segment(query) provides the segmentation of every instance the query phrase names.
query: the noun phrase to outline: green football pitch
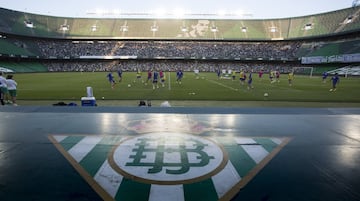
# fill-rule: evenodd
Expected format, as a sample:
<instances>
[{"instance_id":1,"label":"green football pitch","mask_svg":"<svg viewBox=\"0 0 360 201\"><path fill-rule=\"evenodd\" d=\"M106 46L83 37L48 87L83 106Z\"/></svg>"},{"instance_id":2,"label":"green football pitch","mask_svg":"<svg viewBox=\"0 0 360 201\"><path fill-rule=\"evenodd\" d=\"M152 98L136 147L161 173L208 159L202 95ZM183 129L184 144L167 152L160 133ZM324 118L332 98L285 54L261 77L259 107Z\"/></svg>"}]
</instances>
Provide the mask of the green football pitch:
<instances>
[{"instance_id":1,"label":"green football pitch","mask_svg":"<svg viewBox=\"0 0 360 201\"><path fill-rule=\"evenodd\" d=\"M314 77L296 75L292 86L288 85L287 74L282 74L280 78L280 82L270 83L266 73L260 81L257 74L253 74L253 89L248 89L247 84L241 85L237 76L235 81L228 79L218 79L215 73L200 73L197 80L193 72L185 72L181 84L176 82L175 72L166 72L166 79L164 88L159 83L159 87L154 90L151 81L146 85L138 81L134 82L136 75L134 72L124 72L122 82L117 82L114 88L112 89L107 79L106 72L67 72L63 73L32 73L16 74L14 77L18 84L18 102L29 102L44 101L55 102L59 101L70 102L80 102L81 97L86 96L86 87L92 87L94 95L99 102L106 103L113 103L115 100L120 102L144 100L161 101L201 101L204 103L215 101L220 107L222 103L235 102L279 102L283 103L300 102L305 102L351 104L359 105L360 101L360 78L353 77L347 78L341 77L337 90L333 92L328 91L331 87L330 76L324 84L321 77L313 76ZM146 74L144 71L143 76L144 83L146 81ZM116 80L118 80L117 74L113 73ZM263 96L266 92L269 96Z\"/></svg>"}]
</instances>

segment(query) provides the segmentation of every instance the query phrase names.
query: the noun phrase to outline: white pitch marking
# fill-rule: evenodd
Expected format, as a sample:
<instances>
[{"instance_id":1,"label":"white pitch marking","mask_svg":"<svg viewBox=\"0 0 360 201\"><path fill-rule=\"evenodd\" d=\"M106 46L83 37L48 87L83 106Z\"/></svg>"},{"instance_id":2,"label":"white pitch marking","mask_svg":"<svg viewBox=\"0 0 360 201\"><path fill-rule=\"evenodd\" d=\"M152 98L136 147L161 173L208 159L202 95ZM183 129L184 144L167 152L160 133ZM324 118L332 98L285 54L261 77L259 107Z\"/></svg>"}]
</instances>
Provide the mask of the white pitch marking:
<instances>
[{"instance_id":1,"label":"white pitch marking","mask_svg":"<svg viewBox=\"0 0 360 201\"><path fill-rule=\"evenodd\" d=\"M122 181L123 177L123 176L119 174L111 168L111 167L108 162L108 160L106 160L100 168L94 177L95 181L97 181L100 186L107 191L107 193L113 197L115 197L118 190Z\"/></svg>"},{"instance_id":2,"label":"white pitch marking","mask_svg":"<svg viewBox=\"0 0 360 201\"><path fill-rule=\"evenodd\" d=\"M249 155L257 164L265 158L269 153L260 145L241 145L241 146Z\"/></svg>"},{"instance_id":3,"label":"white pitch marking","mask_svg":"<svg viewBox=\"0 0 360 201\"><path fill-rule=\"evenodd\" d=\"M151 185L150 193L149 197L149 201L183 201L185 200L184 196L183 185L153 185L155 184Z\"/></svg>"},{"instance_id":4,"label":"white pitch marking","mask_svg":"<svg viewBox=\"0 0 360 201\"><path fill-rule=\"evenodd\" d=\"M212 177L212 180L214 184L217 194L219 198L224 196L229 190L241 180L241 178L232 164L229 159L227 164L223 170L222 170L217 174Z\"/></svg>"},{"instance_id":5,"label":"white pitch marking","mask_svg":"<svg viewBox=\"0 0 360 201\"><path fill-rule=\"evenodd\" d=\"M84 138L67 152L70 154L78 163L102 140L102 137L98 136L88 136Z\"/></svg>"},{"instance_id":6,"label":"white pitch marking","mask_svg":"<svg viewBox=\"0 0 360 201\"><path fill-rule=\"evenodd\" d=\"M235 139L236 143L241 145L245 144L249 145L247 144L252 144L257 145L258 143L254 140L252 138L244 137L236 137Z\"/></svg>"},{"instance_id":7,"label":"white pitch marking","mask_svg":"<svg viewBox=\"0 0 360 201\"><path fill-rule=\"evenodd\" d=\"M68 136L59 135L57 136L53 136L55 140L59 143L67 137Z\"/></svg>"},{"instance_id":8,"label":"white pitch marking","mask_svg":"<svg viewBox=\"0 0 360 201\"><path fill-rule=\"evenodd\" d=\"M274 143L278 144L278 145L282 143L283 140L280 138L271 138L271 139Z\"/></svg>"}]
</instances>

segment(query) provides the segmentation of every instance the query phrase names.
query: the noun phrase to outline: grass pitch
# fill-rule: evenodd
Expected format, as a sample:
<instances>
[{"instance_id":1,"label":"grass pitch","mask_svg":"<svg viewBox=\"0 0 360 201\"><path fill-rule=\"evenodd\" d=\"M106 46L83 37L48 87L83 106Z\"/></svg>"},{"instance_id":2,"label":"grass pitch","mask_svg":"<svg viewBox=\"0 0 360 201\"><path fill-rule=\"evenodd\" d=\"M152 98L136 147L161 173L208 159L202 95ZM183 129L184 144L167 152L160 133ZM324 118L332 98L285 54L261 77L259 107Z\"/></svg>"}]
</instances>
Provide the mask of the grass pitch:
<instances>
[{"instance_id":1,"label":"grass pitch","mask_svg":"<svg viewBox=\"0 0 360 201\"><path fill-rule=\"evenodd\" d=\"M216 101L219 105L219 102L252 102L256 101L277 102L306 102L331 103L356 104L360 103L360 78L340 78L340 83L336 92L329 92L331 85L330 78L323 84L321 77L313 77L296 75L292 86L289 86L286 74L281 75L280 82L270 83L268 75L264 75L260 81L256 73L253 74L253 89L247 89L247 83L241 85L237 76L235 81L228 79L218 79L215 73L200 73L198 80L192 72L185 72L184 77L181 84L176 82L175 72L166 72L166 82L163 88L159 82L159 88L153 89L151 81L146 85L136 80L136 74L132 72L124 72L122 82L117 82L113 90L107 79L107 72L67 72L65 73L41 73L17 74L13 77L18 83L18 101L50 101L54 103L58 101L75 102L80 102L81 97L86 96L86 87L91 86L95 97L100 102L104 96L104 101L131 101L146 100L161 101L165 100L174 101ZM143 73L143 79L146 83L146 73ZM114 77L118 80L116 73L113 73ZM266 98L263 93L269 93ZM130 83L131 87L127 87Z\"/></svg>"}]
</instances>

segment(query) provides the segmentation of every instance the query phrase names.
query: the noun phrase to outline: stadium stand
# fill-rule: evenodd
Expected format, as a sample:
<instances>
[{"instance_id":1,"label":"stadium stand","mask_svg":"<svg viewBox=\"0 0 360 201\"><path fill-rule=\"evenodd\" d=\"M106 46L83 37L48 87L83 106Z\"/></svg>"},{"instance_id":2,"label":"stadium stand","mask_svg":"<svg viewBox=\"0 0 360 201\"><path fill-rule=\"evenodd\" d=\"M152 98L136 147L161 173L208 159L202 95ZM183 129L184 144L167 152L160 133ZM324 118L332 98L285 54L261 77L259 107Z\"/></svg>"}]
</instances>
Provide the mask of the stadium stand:
<instances>
[{"instance_id":1,"label":"stadium stand","mask_svg":"<svg viewBox=\"0 0 360 201\"><path fill-rule=\"evenodd\" d=\"M328 56L342 54L347 54L356 53L360 52L360 48L358 44L360 43L360 39L355 39L351 40L331 41L323 42L311 43L307 43L302 45L302 50L299 50L298 54L301 54L301 56Z\"/></svg>"},{"instance_id":2,"label":"stadium stand","mask_svg":"<svg viewBox=\"0 0 360 201\"><path fill-rule=\"evenodd\" d=\"M48 72L48 68L40 63L38 62L23 62L5 61L0 61L0 67L6 67L6 69L10 69L15 72L20 73L25 73L42 72Z\"/></svg>"},{"instance_id":3,"label":"stadium stand","mask_svg":"<svg viewBox=\"0 0 360 201\"><path fill-rule=\"evenodd\" d=\"M28 45L32 43L29 40L29 43L23 43L22 41L7 39L0 38L0 44L1 48L0 53L2 54L15 55L19 55L34 56L35 54L31 52L31 51Z\"/></svg>"},{"instance_id":4,"label":"stadium stand","mask_svg":"<svg viewBox=\"0 0 360 201\"><path fill-rule=\"evenodd\" d=\"M0 8L0 45L4 48L0 48L0 58L3 66L18 72L51 71L105 71L124 63L127 70L133 70L140 66L146 67L149 60L163 63L170 66L188 65L188 70L193 70L195 64L202 63L202 71L213 71L216 65L224 65L232 69L241 66L262 66L257 63L266 62L270 65L262 65L269 70L281 64L286 69L290 69L294 66L306 66L303 60L311 63L312 57L320 56L322 61L332 61L331 57L348 54L356 58L359 53L359 41L360 23L358 16L360 11L359 6L336 11L300 17L277 19L249 19L231 20L211 19L205 20L189 19L121 19L83 18L71 18L48 16L26 13ZM15 63L21 63L20 67ZM343 66L341 62L338 67Z\"/></svg>"}]
</instances>

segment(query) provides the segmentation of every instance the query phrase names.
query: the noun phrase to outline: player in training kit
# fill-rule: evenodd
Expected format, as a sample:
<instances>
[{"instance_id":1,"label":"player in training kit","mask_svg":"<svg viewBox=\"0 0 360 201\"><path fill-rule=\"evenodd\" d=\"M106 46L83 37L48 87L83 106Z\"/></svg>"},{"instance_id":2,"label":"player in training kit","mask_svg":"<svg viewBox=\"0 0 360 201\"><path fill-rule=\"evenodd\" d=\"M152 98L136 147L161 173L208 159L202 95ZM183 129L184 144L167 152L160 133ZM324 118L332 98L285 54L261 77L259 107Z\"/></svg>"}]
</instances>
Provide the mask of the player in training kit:
<instances>
[{"instance_id":1,"label":"player in training kit","mask_svg":"<svg viewBox=\"0 0 360 201\"><path fill-rule=\"evenodd\" d=\"M259 79L261 82L262 78L262 77L264 73L263 69L259 69L261 70L258 72Z\"/></svg>"},{"instance_id":2,"label":"player in training kit","mask_svg":"<svg viewBox=\"0 0 360 201\"><path fill-rule=\"evenodd\" d=\"M275 71L271 70L269 73L269 78L271 83L273 83L277 80L274 80L275 76Z\"/></svg>"},{"instance_id":3,"label":"player in training kit","mask_svg":"<svg viewBox=\"0 0 360 201\"><path fill-rule=\"evenodd\" d=\"M253 82L252 75L252 69L249 74L248 81L247 80L248 85L247 89L249 90L254 88L252 85L252 80Z\"/></svg>"},{"instance_id":4,"label":"player in training kit","mask_svg":"<svg viewBox=\"0 0 360 201\"><path fill-rule=\"evenodd\" d=\"M246 78L246 76L243 70L241 70L239 76L241 86L242 85L244 85Z\"/></svg>"},{"instance_id":5,"label":"player in training kit","mask_svg":"<svg viewBox=\"0 0 360 201\"><path fill-rule=\"evenodd\" d=\"M194 70L195 78L195 79L199 79L199 70L197 69Z\"/></svg>"},{"instance_id":6,"label":"player in training kit","mask_svg":"<svg viewBox=\"0 0 360 201\"><path fill-rule=\"evenodd\" d=\"M234 70L233 69L231 73L232 75L232 80L233 82L236 78L236 71Z\"/></svg>"},{"instance_id":7,"label":"player in training kit","mask_svg":"<svg viewBox=\"0 0 360 201\"><path fill-rule=\"evenodd\" d=\"M147 79L145 83L146 86L150 80L151 83L152 78L152 74L153 74L152 70L148 70L147 75Z\"/></svg>"},{"instance_id":8,"label":"player in training kit","mask_svg":"<svg viewBox=\"0 0 360 201\"><path fill-rule=\"evenodd\" d=\"M216 69L217 78L220 79L221 77L221 72L219 68Z\"/></svg>"},{"instance_id":9,"label":"player in training kit","mask_svg":"<svg viewBox=\"0 0 360 201\"><path fill-rule=\"evenodd\" d=\"M328 74L325 70L322 74L322 82L325 83L326 83L326 80L328 76Z\"/></svg>"},{"instance_id":10,"label":"player in training kit","mask_svg":"<svg viewBox=\"0 0 360 201\"><path fill-rule=\"evenodd\" d=\"M4 93L3 95L3 90L2 89L3 87L6 83L6 81L4 81L0 80L0 99L1 105L5 105L4 99L5 95Z\"/></svg>"},{"instance_id":11,"label":"player in training kit","mask_svg":"<svg viewBox=\"0 0 360 201\"><path fill-rule=\"evenodd\" d=\"M159 73L155 70L154 69L152 82L153 86L153 90L156 88L154 87L159 88L158 83Z\"/></svg>"},{"instance_id":12,"label":"player in training kit","mask_svg":"<svg viewBox=\"0 0 360 201\"><path fill-rule=\"evenodd\" d=\"M7 98L8 91L7 86L6 78L3 77L3 72L0 71L0 96L1 104L4 105L5 105L5 102L4 102Z\"/></svg>"},{"instance_id":13,"label":"player in training kit","mask_svg":"<svg viewBox=\"0 0 360 201\"><path fill-rule=\"evenodd\" d=\"M328 90L331 91L336 91L336 88L340 81L340 79L338 75L338 73L334 73L336 74L331 78L332 84L332 89Z\"/></svg>"},{"instance_id":14,"label":"player in training kit","mask_svg":"<svg viewBox=\"0 0 360 201\"><path fill-rule=\"evenodd\" d=\"M109 72L107 75L107 77L112 89L113 89L116 83L115 79L114 81L114 77L112 73L113 72Z\"/></svg>"},{"instance_id":15,"label":"player in training kit","mask_svg":"<svg viewBox=\"0 0 360 201\"><path fill-rule=\"evenodd\" d=\"M294 77L294 72L293 71L289 73L288 76L288 82L289 86L292 86L292 84Z\"/></svg>"},{"instance_id":16,"label":"player in training kit","mask_svg":"<svg viewBox=\"0 0 360 201\"><path fill-rule=\"evenodd\" d=\"M278 82L279 84L280 80L280 73L277 69L275 72L275 76L276 80L275 78L276 82Z\"/></svg>"},{"instance_id":17,"label":"player in training kit","mask_svg":"<svg viewBox=\"0 0 360 201\"><path fill-rule=\"evenodd\" d=\"M8 92L11 98L13 106L17 106L16 102L17 90L17 82L13 79L13 75L7 75L6 77L6 81Z\"/></svg>"},{"instance_id":18,"label":"player in training kit","mask_svg":"<svg viewBox=\"0 0 360 201\"><path fill-rule=\"evenodd\" d=\"M159 74L160 76L160 80L163 88L165 85L165 73L161 70L160 70Z\"/></svg>"},{"instance_id":19,"label":"player in training kit","mask_svg":"<svg viewBox=\"0 0 360 201\"><path fill-rule=\"evenodd\" d=\"M118 69L117 72L119 80L120 83L122 80L122 72L123 74L122 69Z\"/></svg>"},{"instance_id":20,"label":"player in training kit","mask_svg":"<svg viewBox=\"0 0 360 201\"><path fill-rule=\"evenodd\" d=\"M176 82L180 84L181 84L182 79L183 77L183 73L181 69L179 69L176 74L177 78Z\"/></svg>"},{"instance_id":21,"label":"player in training kit","mask_svg":"<svg viewBox=\"0 0 360 201\"><path fill-rule=\"evenodd\" d=\"M134 80L134 84L136 81L140 81L141 83L145 82L142 80L142 72L140 68L138 68L136 74L136 80Z\"/></svg>"}]
</instances>

